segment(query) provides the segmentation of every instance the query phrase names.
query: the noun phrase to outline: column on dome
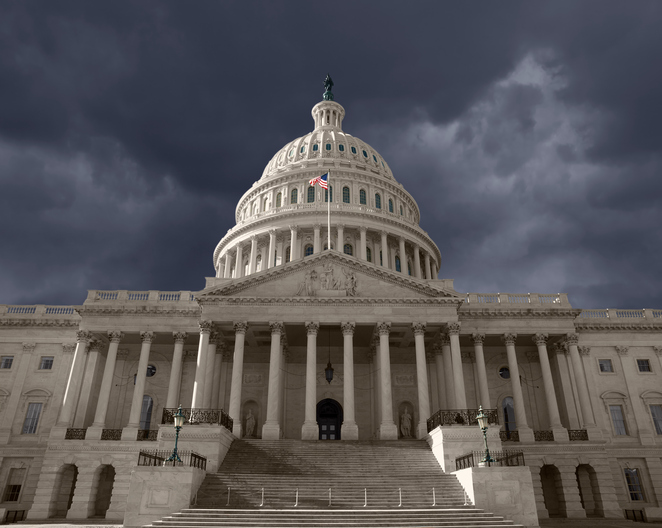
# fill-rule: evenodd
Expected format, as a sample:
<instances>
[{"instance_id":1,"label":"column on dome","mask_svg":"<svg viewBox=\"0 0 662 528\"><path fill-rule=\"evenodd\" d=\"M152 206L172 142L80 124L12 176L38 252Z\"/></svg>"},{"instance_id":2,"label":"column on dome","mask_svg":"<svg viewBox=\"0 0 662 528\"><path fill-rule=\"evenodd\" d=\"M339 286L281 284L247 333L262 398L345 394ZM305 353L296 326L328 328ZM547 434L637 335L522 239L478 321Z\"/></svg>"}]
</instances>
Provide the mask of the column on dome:
<instances>
[{"instance_id":1,"label":"column on dome","mask_svg":"<svg viewBox=\"0 0 662 528\"><path fill-rule=\"evenodd\" d=\"M387 322L382 322L377 325L379 336L379 348L381 401L381 422L379 430L379 440L397 440L398 436L397 427L393 419L393 412L390 357L389 342L389 338L391 323Z\"/></svg>"},{"instance_id":2,"label":"column on dome","mask_svg":"<svg viewBox=\"0 0 662 528\"><path fill-rule=\"evenodd\" d=\"M360 234L360 248L359 255L362 260L365 261L367 260L367 246L366 235L367 229L364 225L359 228Z\"/></svg>"},{"instance_id":3,"label":"column on dome","mask_svg":"<svg viewBox=\"0 0 662 528\"><path fill-rule=\"evenodd\" d=\"M212 322L203 320L199 322L200 334L197 357L196 369L191 407L195 409L200 409L204 408L204 389L207 363L209 339L213 328Z\"/></svg>"},{"instance_id":4,"label":"column on dome","mask_svg":"<svg viewBox=\"0 0 662 528\"><path fill-rule=\"evenodd\" d=\"M304 420L302 427L302 440L317 440L319 437L318 425L316 421L316 377L317 355L317 337L319 330L319 323L315 322L306 322L307 338L306 368L305 385L305 397Z\"/></svg>"},{"instance_id":5,"label":"column on dome","mask_svg":"<svg viewBox=\"0 0 662 528\"><path fill-rule=\"evenodd\" d=\"M82 381L84 371L85 357L88 345L92 338L92 334L88 331L81 330L77 332L77 342L73 360L68 379L57 425L61 427L70 427L74 416Z\"/></svg>"},{"instance_id":6,"label":"column on dome","mask_svg":"<svg viewBox=\"0 0 662 528\"><path fill-rule=\"evenodd\" d=\"M233 421L233 434L238 438L242 438L241 402L242 394L243 376L244 354L245 336L248 326L248 322L234 322L235 338L231 386L229 409L229 414Z\"/></svg>"},{"instance_id":7,"label":"column on dome","mask_svg":"<svg viewBox=\"0 0 662 528\"><path fill-rule=\"evenodd\" d=\"M88 355L84 371L83 379L82 383L73 425L74 428L84 428L88 422L88 409L98 364L103 346L103 342L99 340L93 340L89 342L89 347Z\"/></svg>"},{"instance_id":8,"label":"column on dome","mask_svg":"<svg viewBox=\"0 0 662 528\"><path fill-rule=\"evenodd\" d=\"M215 361L216 359L216 350L220 337L217 331L212 331L209 336L209 343L207 349L206 356L207 360L206 361L203 391L203 398L202 405L204 409L208 409L212 408L211 402L212 400L212 396L214 373L216 369Z\"/></svg>"},{"instance_id":9,"label":"column on dome","mask_svg":"<svg viewBox=\"0 0 662 528\"><path fill-rule=\"evenodd\" d=\"M396 262L396 255L397 251L395 247L391 246L390 248L389 246L389 253L391 260L390 264L390 268L394 271L398 270L397 269Z\"/></svg>"},{"instance_id":10,"label":"column on dome","mask_svg":"<svg viewBox=\"0 0 662 528\"><path fill-rule=\"evenodd\" d=\"M257 235L252 235L250 241L251 239L251 246L249 263L248 270L248 275L252 275L256 270L256 263L258 246Z\"/></svg>"},{"instance_id":11,"label":"column on dome","mask_svg":"<svg viewBox=\"0 0 662 528\"><path fill-rule=\"evenodd\" d=\"M439 410L444 409L449 409L449 407L445 389L446 383L444 377L444 371L442 345L439 343L434 343L433 346L434 354L435 368L437 383L438 400L439 404Z\"/></svg>"},{"instance_id":12,"label":"column on dome","mask_svg":"<svg viewBox=\"0 0 662 528\"><path fill-rule=\"evenodd\" d=\"M139 360L133 394L128 423L122 432L121 440L131 440L135 441L137 438L142 408L150 350L155 337L155 333L150 331L142 331L140 334L142 342Z\"/></svg>"},{"instance_id":13,"label":"column on dome","mask_svg":"<svg viewBox=\"0 0 662 528\"><path fill-rule=\"evenodd\" d=\"M414 262L415 274L416 278L420 279L422 278L421 273L420 249L420 247L418 244L414 244Z\"/></svg>"},{"instance_id":14,"label":"column on dome","mask_svg":"<svg viewBox=\"0 0 662 528\"><path fill-rule=\"evenodd\" d=\"M353 337L355 329L355 323L351 322L342 322L341 327L343 335L343 357L344 379L343 393L344 407L344 413L341 434L342 440L358 440L358 428L355 418L355 399L354 376L353 341Z\"/></svg>"},{"instance_id":15,"label":"column on dome","mask_svg":"<svg viewBox=\"0 0 662 528\"><path fill-rule=\"evenodd\" d=\"M388 262L389 264L388 256L389 258L388 252L387 231L381 231L381 237L380 250L382 254L382 258L381 265L386 268L389 268Z\"/></svg>"},{"instance_id":16,"label":"column on dome","mask_svg":"<svg viewBox=\"0 0 662 528\"><path fill-rule=\"evenodd\" d=\"M298 226L294 225L290 225L290 262L294 261L294 260L299 258L297 240L297 236Z\"/></svg>"},{"instance_id":17,"label":"column on dome","mask_svg":"<svg viewBox=\"0 0 662 528\"><path fill-rule=\"evenodd\" d=\"M235 270L235 278L239 278L243 277L243 248L241 244L238 244L236 249Z\"/></svg>"},{"instance_id":18,"label":"column on dome","mask_svg":"<svg viewBox=\"0 0 662 528\"><path fill-rule=\"evenodd\" d=\"M530 442L534 441L533 432L529 426L527 421L519 373L519 369L516 355L515 342L518 334L511 333L507 333L502 336L502 340L506 346L508 362L510 374L511 386L513 397L516 425L520 441L525 441Z\"/></svg>"},{"instance_id":19,"label":"column on dome","mask_svg":"<svg viewBox=\"0 0 662 528\"><path fill-rule=\"evenodd\" d=\"M281 335L284 330L284 326L282 322L270 322L271 336L271 343L269 373L268 392L266 420L262 430L262 438L265 440L280 440L282 431L279 418L280 408L280 391L281 361Z\"/></svg>"},{"instance_id":20,"label":"column on dome","mask_svg":"<svg viewBox=\"0 0 662 528\"><path fill-rule=\"evenodd\" d=\"M417 377L418 396L419 412L419 420L417 428L417 438L422 439L427 435L427 421L430 416L429 385L428 381L426 356L424 338L426 327L425 323L413 323L412 327L414 334Z\"/></svg>"},{"instance_id":21,"label":"column on dome","mask_svg":"<svg viewBox=\"0 0 662 528\"><path fill-rule=\"evenodd\" d=\"M263 271L267 269L267 263L268 257L267 253L268 251L268 247L266 244L262 244L259 248L260 257L261 261L260 271ZM257 270L257 264L256 266L256 272Z\"/></svg>"},{"instance_id":22,"label":"column on dome","mask_svg":"<svg viewBox=\"0 0 662 528\"><path fill-rule=\"evenodd\" d=\"M321 249L320 238L320 233L321 225L319 224L314 224L313 229L314 229L313 248L313 253L316 254L320 253Z\"/></svg>"},{"instance_id":23,"label":"column on dome","mask_svg":"<svg viewBox=\"0 0 662 528\"><path fill-rule=\"evenodd\" d=\"M336 248L338 252L343 253L344 253L344 225L341 224L337 226L337 244Z\"/></svg>"},{"instance_id":24,"label":"column on dome","mask_svg":"<svg viewBox=\"0 0 662 528\"><path fill-rule=\"evenodd\" d=\"M569 441L567 430L562 426L555 392L550 364L546 346L548 335L543 333L538 333L533 336L532 340L537 346L541 369L548 413L550 426L555 441Z\"/></svg>"},{"instance_id":25,"label":"column on dome","mask_svg":"<svg viewBox=\"0 0 662 528\"><path fill-rule=\"evenodd\" d=\"M399 249L401 268L401 272L406 275L407 273L407 259L405 249L405 241L403 237L399 237Z\"/></svg>"},{"instance_id":26,"label":"column on dome","mask_svg":"<svg viewBox=\"0 0 662 528\"><path fill-rule=\"evenodd\" d=\"M276 256L276 230L272 228L269 232L269 243L267 260L267 264L266 268L269 269L275 266ZM264 262L263 265L264 268Z\"/></svg>"},{"instance_id":27,"label":"column on dome","mask_svg":"<svg viewBox=\"0 0 662 528\"><path fill-rule=\"evenodd\" d=\"M285 264L284 241L283 237L281 237L277 236L277 240L276 244L277 252L277 265L281 265Z\"/></svg>"},{"instance_id":28,"label":"column on dome","mask_svg":"<svg viewBox=\"0 0 662 528\"><path fill-rule=\"evenodd\" d=\"M599 434L596 427L594 416L590 402L590 398L588 390L588 384L578 349L578 334L572 333L567 335L566 340L574 372L582 417L582 427L588 431L590 440L595 435Z\"/></svg>"},{"instance_id":29,"label":"column on dome","mask_svg":"<svg viewBox=\"0 0 662 528\"><path fill-rule=\"evenodd\" d=\"M455 382L453 372L453 364L451 350L451 345L450 336L445 333L440 336L440 340L442 349L445 393L447 406L447 410L456 410L459 408L456 401Z\"/></svg>"},{"instance_id":30,"label":"column on dome","mask_svg":"<svg viewBox=\"0 0 662 528\"><path fill-rule=\"evenodd\" d=\"M180 403L180 395L182 368L183 356L183 349L187 334L186 332L178 332L173 332L174 345L172 365L171 370L165 407L170 409L177 408Z\"/></svg>"},{"instance_id":31,"label":"column on dome","mask_svg":"<svg viewBox=\"0 0 662 528\"><path fill-rule=\"evenodd\" d=\"M226 251L225 257L224 278L231 278L231 267L232 259L229 251Z\"/></svg>"},{"instance_id":32,"label":"column on dome","mask_svg":"<svg viewBox=\"0 0 662 528\"><path fill-rule=\"evenodd\" d=\"M460 345L459 341L460 323L456 322L447 323L447 329L450 340L451 353L453 373L455 393L455 403L458 409L467 409L466 398L466 394Z\"/></svg>"},{"instance_id":33,"label":"column on dome","mask_svg":"<svg viewBox=\"0 0 662 528\"><path fill-rule=\"evenodd\" d=\"M430 260L430 254L426 252L425 255L425 269L426 279L432 279L431 265Z\"/></svg>"},{"instance_id":34,"label":"column on dome","mask_svg":"<svg viewBox=\"0 0 662 528\"><path fill-rule=\"evenodd\" d=\"M478 398L480 406L484 409L492 409L491 404L484 357L483 342L486 335L479 333L473 333L472 338L474 342L474 349L476 364L476 368L479 391Z\"/></svg>"}]
</instances>

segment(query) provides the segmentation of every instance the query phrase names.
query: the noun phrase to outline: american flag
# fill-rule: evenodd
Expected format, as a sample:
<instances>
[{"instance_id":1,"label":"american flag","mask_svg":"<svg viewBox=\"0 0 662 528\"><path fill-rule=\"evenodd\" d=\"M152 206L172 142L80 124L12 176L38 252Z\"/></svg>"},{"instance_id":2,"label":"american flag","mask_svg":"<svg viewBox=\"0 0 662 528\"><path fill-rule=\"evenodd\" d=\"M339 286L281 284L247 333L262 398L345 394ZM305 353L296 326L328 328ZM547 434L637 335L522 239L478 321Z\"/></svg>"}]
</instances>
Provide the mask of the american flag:
<instances>
[{"instance_id":1,"label":"american flag","mask_svg":"<svg viewBox=\"0 0 662 528\"><path fill-rule=\"evenodd\" d=\"M325 174L320 176L312 179L309 181L309 185L314 186L318 184L324 189L328 189L328 184L327 180L328 176L328 173Z\"/></svg>"}]
</instances>

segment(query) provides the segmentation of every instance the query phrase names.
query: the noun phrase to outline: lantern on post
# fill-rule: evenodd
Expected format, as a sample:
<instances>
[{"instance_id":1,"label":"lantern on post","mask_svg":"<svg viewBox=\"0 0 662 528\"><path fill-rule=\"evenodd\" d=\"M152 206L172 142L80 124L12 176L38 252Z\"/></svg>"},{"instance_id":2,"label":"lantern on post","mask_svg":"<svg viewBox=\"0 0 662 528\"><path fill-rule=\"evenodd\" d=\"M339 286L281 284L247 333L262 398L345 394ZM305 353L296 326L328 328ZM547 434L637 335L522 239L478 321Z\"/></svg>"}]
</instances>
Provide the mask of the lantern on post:
<instances>
[{"instance_id":1,"label":"lantern on post","mask_svg":"<svg viewBox=\"0 0 662 528\"><path fill-rule=\"evenodd\" d=\"M178 408L178 412L174 415L173 414L173 418L176 434L175 443L173 451L169 458L165 462L173 462L173 466L177 462L181 463L182 461L178 454L178 441L179 433L183 426L185 420L185 416L182 412L181 403Z\"/></svg>"},{"instance_id":2,"label":"lantern on post","mask_svg":"<svg viewBox=\"0 0 662 528\"><path fill-rule=\"evenodd\" d=\"M482 406L480 406L479 411L476 417L479 427L483 434L485 450L485 455L482 461L484 463L490 463L495 461L490 455L487 440L488 420L488 416L483 413Z\"/></svg>"}]
</instances>

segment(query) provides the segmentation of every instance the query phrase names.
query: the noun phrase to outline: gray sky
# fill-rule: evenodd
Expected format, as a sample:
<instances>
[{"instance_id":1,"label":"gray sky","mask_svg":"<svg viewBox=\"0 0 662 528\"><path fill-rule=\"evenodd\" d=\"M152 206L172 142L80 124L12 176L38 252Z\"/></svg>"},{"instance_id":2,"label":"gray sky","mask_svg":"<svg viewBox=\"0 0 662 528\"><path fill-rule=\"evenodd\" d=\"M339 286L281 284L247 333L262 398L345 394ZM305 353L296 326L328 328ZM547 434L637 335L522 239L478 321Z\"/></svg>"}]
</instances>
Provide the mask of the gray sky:
<instances>
[{"instance_id":1,"label":"gray sky","mask_svg":"<svg viewBox=\"0 0 662 528\"><path fill-rule=\"evenodd\" d=\"M150 2L12 1L0 3L0 304L82 304L88 289L199 290L213 273L212 249L233 224L235 205L279 148L312 129L311 107L321 99L326 72L334 77L336 99L348 111L342 128L377 148L421 207L422 223L442 251L441 278L454 278L458 292L568 292L573 306L587 308L662 308L662 1L537 2L243 1Z\"/></svg>"}]
</instances>

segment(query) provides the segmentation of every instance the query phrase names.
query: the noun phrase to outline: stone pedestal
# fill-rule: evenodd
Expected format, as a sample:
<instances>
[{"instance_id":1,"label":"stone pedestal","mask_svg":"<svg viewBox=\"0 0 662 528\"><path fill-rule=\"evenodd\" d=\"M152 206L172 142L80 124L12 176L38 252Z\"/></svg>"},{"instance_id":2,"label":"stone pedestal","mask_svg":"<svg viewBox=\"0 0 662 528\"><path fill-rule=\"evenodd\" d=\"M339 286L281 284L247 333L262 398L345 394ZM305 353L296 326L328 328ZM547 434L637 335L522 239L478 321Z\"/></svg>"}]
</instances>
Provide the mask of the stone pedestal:
<instances>
[{"instance_id":1,"label":"stone pedestal","mask_svg":"<svg viewBox=\"0 0 662 528\"><path fill-rule=\"evenodd\" d=\"M304 423L302 427L301 440L319 440L319 427L317 423Z\"/></svg>"},{"instance_id":2,"label":"stone pedestal","mask_svg":"<svg viewBox=\"0 0 662 528\"><path fill-rule=\"evenodd\" d=\"M449 472L455 471L455 461L456 459L473 451L484 451L484 445L483 434L477 426L440 426L429 433L426 439L443 470L448 473ZM487 438L490 451L502 451L502 446L497 427L493 427L488 430Z\"/></svg>"},{"instance_id":3,"label":"stone pedestal","mask_svg":"<svg viewBox=\"0 0 662 528\"><path fill-rule=\"evenodd\" d=\"M279 423L272 424L264 423L262 430L262 440L280 440L282 437L282 432Z\"/></svg>"},{"instance_id":4,"label":"stone pedestal","mask_svg":"<svg viewBox=\"0 0 662 528\"><path fill-rule=\"evenodd\" d=\"M567 429L563 427L555 427L557 428L552 428L552 432L553 436L555 442L569 442L569 437Z\"/></svg>"},{"instance_id":5,"label":"stone pedestal","mask_svg":"<svg viewBox=\"0 0 662 528\"><path fill-rule=\"evenodd\" d=\"M122 429L121 440L124 441L137 441L138 432L139 428L134 426L127 426Z\"/></svg>"},{"instance_id":6,"label":"stone pedestal","mask_svg":"<svg viewBox=\"0 0 662 528\"><path fill-rule=\"evenodd\" d=\"M102 435L103 427L99 427L91 426L87 428L85 439L88 440L100 440Z\"/></svg>"},{"instance_id":7,"label":"stone pedestal","mask_svg":"<svg viewBox=\"0 0 662 528\"><path fill-rule=\"evenodd\" d=\"M341 430L341 440L359 440L359 432L358 427L356 423L348 424L343 423Z\"/></svg>"},{"instance_id":8,"label":"stone pedestal","mask_svg":"<svg viewBox=\"0 0 662 528\"><path fill-rule=\"evenodd\" d=\"M178 450L191 450L207 458L207 472L216 472L226 455L234 439L234 435L223 426L212 424L203 424L192 426L184 426L180 432L178 444ZM173 425L159 425L158 449L166 451L174 449L175 431Z\"/></svg>"},{"instance_id":9,"label":"stone pedestal","mask_svg":"<svg viewBox=\"0 0 662 528\"><path fill-rule=\"evenodd\" d=\"M519 435L519 441L522 443L534 443L535 441L534 432L532 428L526 426L522 427L518 426L517 430Z\"/></svg>"},{"instance_id":10,"label":"stone pedestal","mask_svg":"<svg viewBox=\"0 0 662 528\"><path fill-rule=\"evenodd\" d=\"M398 440L398 433L397 426L393 423L381 423L379 430L379 440Z\"/></svg>"}]
</instances>

